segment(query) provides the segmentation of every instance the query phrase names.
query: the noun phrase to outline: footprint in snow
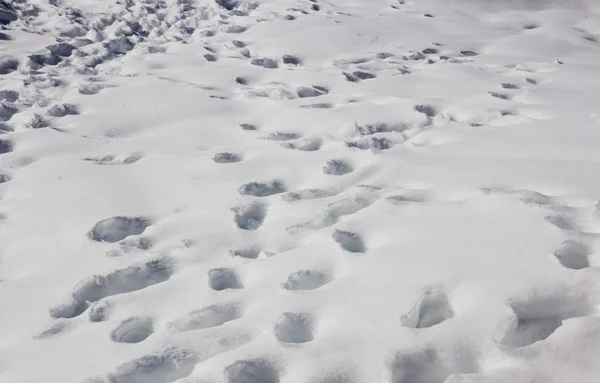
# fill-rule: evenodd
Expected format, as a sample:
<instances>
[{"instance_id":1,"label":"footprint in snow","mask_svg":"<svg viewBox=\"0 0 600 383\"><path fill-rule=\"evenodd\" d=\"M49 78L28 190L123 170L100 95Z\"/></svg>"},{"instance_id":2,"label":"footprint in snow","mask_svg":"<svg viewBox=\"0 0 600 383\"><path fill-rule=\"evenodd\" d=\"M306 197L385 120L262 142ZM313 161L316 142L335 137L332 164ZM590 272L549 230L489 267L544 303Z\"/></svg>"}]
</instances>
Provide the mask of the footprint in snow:
<instances>
[{"instance_id":1,"label":"footprint in snow","mask_svg":"<svg viewBox=\"0 0 600 383\"><path fill-rule=\"evenodd\" d=\"M260 228L262 225L267 213L267 205L259 201L255 201L250 203L232 208L234 215L234 221L237 227L243 230L254 231Z\"/></svg>"},{"instance_id":2,"label":"footprint in snow","mask_svg":"<svg viewBox=\"0 0 600 383\"><path fill-rule=\"evenodd\" d=\"M302 313L296 313L286 312L279 317L274 327L274 333L278 340L285 343L304 343L312 341L314 338L313 329L314 323L314 319L311 315Z\"/></svg>"},{"instance_id":3,"label":"footprint in snow","mask_svg":"<svg viewBox=\"0 0 600 383\"><path fill-rule=\"evenodd\" d=\"M107 155L100 157L88 157L84 158L84 161L92 162L98 165L113 165L111 166L120 165L129 165L139 161L145 156L141 153L134 153L127 155L123 156Z\"/></svg>"},{"instance_id":4,"label":"footprint in snow","mask_svg":"<svg viewBox=\"0 0 600 383\"><path fill-rule=\"evenodd\" d=\"M89 238L95 241L113 243L121 241L129 236L142 234L152 223L148 218L138 217L131 217L117 216L115 217L109 218L96 223L92 229L88 233Z\"/></svg>"},{"instance_id":5,"label":"footprint in snow","mask_svg":"<svg viewBox=\"0 0 600 383\"><path fill-rule=\"evenodd\" d=\"M163 258L132 266L124 269L120 269L105 275L95 275L87 278L78 283L74 289L70 298L64 303L50 310L50 315L55 318L74 318L86 311L90 304L111 296L140 290L159 283L167 281L173 273L173 268L172 263L169 259Z\"/></svg>"},{"instance_id":6,"label":"footprint in snow","mask_svg":"<svg viewBox=\"0 0 600 383\"><path fill-rule=\"evenodd\" d=\"M590 247L584 242L580 240L573 239L563 242L559 249L556 250L554 254L559 261L564 267L575 270L583 269L590 267L589 257L591 253Z\"/></svg>"},{"instance_id":7,"label":"footprint in snow","mask_svg":"<svg viewBox=\"0 0 600 383\"><path fill-rule=\"evenodd\" d=\"M238 190L239 194L243 196L247 196L264 197L285 192L286 190L285 184L280 180L275 180L264 182L253 182L247 183L241 186Z\"/></svg>"},{"instance_id":8,"label":"footprint in snow","mask_svg":"<svg viewBox=\"0 0 600 383\"><path fill-rule=\"evenodd\" d=\"M238 274L233 269L227 268L218 268L216 269L211 269L208 274L209 280L209 286L214 290L218 291L230 289L242 289L243 285Z\"/></svg>"},{"instance_id":9,"label":"footprint in snow","mask_svg":"<svg viewBox=\"0 0 600 383\"><path fill-rule=\"evenodd\" d=\"M327 272L315 270L301 270L290 275L285 283L282 284L282 287L287 290L293 291L302 290L313 290L318 288L328 283L332 280L331 274Z\"/></svg>"},{"instance_id":10,"label":"footprint in snow","mask_svg":"<svg viewBox=\"0 0 600 383\"><path fill-rule=\"evenodd\" d=\"M151 335L154 331L154 324L152 318L148 317L132 317L121 322L111 333L110 337L114 342L123 343L138 343L143 341Z\"/></svg>"},{"instance_id":11,"label":"footprint in snow","mask_svg":"<svg viewBox=\"0 0 600 383\"><path fill-rule=\"evenodd\" d=\"M218 303L201 309L192 311L186 315L169 323L167 326L171 332L183 332L216 327L220 326L228 322L241 318L243 313L242 306L236 303Z\"/></svg>"},{"instance_id":12,"label":"footprint in snow","mask_svg":"<svg viewBox=\"0 0 600 383\"><path fill-rule=\"evenodd\" d=\"M439 288L434 288L425 291L411 310L402 319L403 326L420 329L421 328L428 328L439 324L449 319L454 317L454 314L447 297L444 291Z\"/></svg>"},{"instance_id":13,"label":"footprint in snow","mask_svg":"<svg viewBox=\"0 0 600 383\"><path fill-rule=\"evenodd\" d=\"M564 320L577 317L590 315L592 311L588 297L580 294L568 294L564 292L550 293L546 292L515 299L508 304L513 313L507 328L503 329L503 334L500 340L500 344L513 348L525 347L548 338L561 326Z\"/></svg>"},{"instance_id":14,"label":"footprint in snow","mask_svg":"<svg viewBox=\"0 0 600 383\"><path fill-rule=\"evenodd\" d=\"M266 359L247 359L245 360L239 360L225 368L224 374L226 379L226 383L278 383L280 374L279 368L272 362Z\"/></svg>"}]
</instances>

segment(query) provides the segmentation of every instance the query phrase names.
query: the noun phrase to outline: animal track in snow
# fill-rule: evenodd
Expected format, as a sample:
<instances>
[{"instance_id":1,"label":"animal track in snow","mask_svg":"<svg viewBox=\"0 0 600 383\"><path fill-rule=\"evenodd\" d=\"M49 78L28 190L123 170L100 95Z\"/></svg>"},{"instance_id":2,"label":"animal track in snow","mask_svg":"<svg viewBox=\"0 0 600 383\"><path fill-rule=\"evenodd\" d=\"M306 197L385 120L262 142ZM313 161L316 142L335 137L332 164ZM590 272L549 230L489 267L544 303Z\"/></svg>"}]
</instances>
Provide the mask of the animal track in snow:
<instances>
[{"instance_id":1,"label":"animal track in snow","mask_svg":"<svg viewBox=\"0 0 600 383\"><path fill-rule=\"evenodd\" d=\"M297 65L301 65L301 59L295 56L289 55L283 55L282 58L282 60L284 64Z\"/></svg>"},{"instance_id":2,"label":"animal track in snow","mask_svg":"<svg viewBox=\"0 0 600 383\"><path fill-rule=\"evenodd\" d=\"M328 90L325 88L317 86L313 86L311 87L300 87L296 89L296 93L298 97L303 98L317 97L328 93Z\"/></svg>"},{"instance_id":3,"label":"animal track in snow","mask_svg":"<svg viewBox=\"0 0 600 383\"><path fill-rule=\"evenodd\" d=\"M510 100L511 98L511 97L508 93L492 92L488 92L489 95L496 98L503 100Z\"/></svg>"},{"instance_id":4,"label":"animal track in snow","mask_svg":"<svg viewBox=\"0 0 600 383\"><path fill-rule=\"evenodd\" d=\"M154 326L152 318L148 317L133 317L125 320L118 325L111 333L111 339L116 342L121 343L138 343L143 341L151 335L154 331Z\"/></svg>"},{"instance_id":5,"label":"animal track in snow","mask_svg":"<svg viewBox=\"0 0 600 383\"><path fill-rule=\"evenodd\" d=\"M336 229L332 236L333 240L339 244L343 249L349 252L356 253L362 253L366 252L366 246L362 238L359 234L347 231L341 230Z\"/></svg>"},{"instance_id":6,"label":"animal track in snow","mask_svg":"<svg viewBox=\"0 0 600 383\"><path fill-rule=\"evenodd\" d=\"M240 360L225 368L224 372L227 383L279 383L279 370L275 364L265 359L248 359L246 360Z\"/></svg>"},{"instance_id":7,"label":"animal track in snow","mask_svg":"<svg viewBox=\"0 0 600 383\"><path fill-rule=\"evenodd\" d=\"M0 102L0 121L9 121L13 116L19 112L20 111L16 108L10 105ZM3 131L11 131L14 129L8 128L10 127L6 124L2 124Z\"/></svg>"},{"instance_id":8,"label":"animal track in snow","mask_svg":"<svg viewBox=\"0 0 600 383\"><path fill-rule=\"evenodd\" d=\"M462 56L469 57L473 57L478 55L478 53L474 51L470 50L461 50L460 53Z\"/></svg>"},{"instance_id":9,"label":"animal track in snow","mask_svg":"<svg viewBox=\"0 0 600 383\"><path fill-rule=\"evenodd\" d=\"M169 383L188 376L192 373L195 365L199 360L198 356L194 353L188 350L168 349L161 352L144 356L119 366L115 372L108 375L108 382L113 383Z\"/></svg>"},{"instance_id":10,"label":"animal track in snow","mask_svg":"<svg viewBox=\"0 0 600 383\"><path fill-rule=\"evenodd\" d=\"M335 202L328 204L324 212L314 219L308 222L299 225L291 226L288 231L293 232L299 229L309 229L316 230L335 225L342 216L351 215L369 206L374 202L375 198L373 195L362 194L351 197L345 198Z\"/></svg>"},{"instance_id":11,"label":"animal track in snow","mask_svg":"<svg viewBox=\"0 0 600 383\"><path fill-rule=\"evenodd\" d=\"M508 328L502 337L500 343L507 347L516 348L524 347L546 339L561 325L563 320L581 316L589 315L591 311L590 303L587 297L560 292L553 295L548 294L540 295L533 295L529 297L512 301L509 305L513 311L514 315Z\"/></svg>"},{"instance_id":12,"label":"animal track in snow","mask_svg":"<svg viewBox=\"0 0 600 383\"><path fill-rule=\"evenodd\" d=\"M80 85L78 90L80 94L87 95L94 95L99 93L102 88L103 87L98 84L94 83L91 83L87 84L82 84Z\"/></svg>"},{"instance_id":13,"label":"animal track in snow","mask_svg":"<svg viewBox=\"0 0 600 383\"><path fill-rule=\"evenodd\" d=\"M241 156L235 153L225 152L221 152L214 155L213 160L216 163L233 163L238 162L242 160Z\"/></svg>"},{"instance_id":14,"label":"animal track in snow","mask_svg":"<svg viewBox=\"0 0 600 383\"><path fill-rule=\"evenodd\" d=\"M132 164L144 158L144 155L141 153L134 153L124 156L106 155L102 157L88 157L83 160L93 162L98 165L109 165L113 166L120 165L127 165Z\"/></svg>"},{"instance_id":15,"label":"animal track in snow","mask_svg":"<svg viewBox=\"0 0 600 383\"><path fill-rule=\"evenodd\" d=\"M77 49L74 45L67 43L57 43L47 46L47 48L51 54L58 56L67 57L71 55L73 51L73 50Z\"/></svg>"},{"instance_id":16,"label":"animal track in snow","mask_svg":"<svg viewBox=\"0 0 600 383\"><path fill-rule=\"evenodd\" d=\"M106 275L95 275L87 278L78 283L75 288L70 299L66 302L50 310L50 316L57 318L72 318L78 316L84 312L90 304L110 296L132 292L163 282L169 279L173 272L173 267L170 261L166 259L160 259L151 261L138 265L118 270Z\"/></svg>"},{"instance_id":17,"label":"animal track in snow","mask_svg":"<svg viewBox=\"0 0 600 383\"><path fill-rule=\"evenodd\" d=\"M240 5L241 1L239 0L215 0L216 3L220 6L229 11L233 11L234 10Z\"/></svg>"},{"instance_id":18,"label":"animal track in snow","mask_svg":"<svg viewBox=\"0 0 600 383\"><path fill-rule=\"evenodd\" d=\"M239 125L243 130L250 131L254 131L258 130L257 126L253 124L245 123L243 123Z\"/></svg>"},{"instance_id":19,"label":"animal track in snow","mask_svg":"<svg viewBox=\"0 0 600 383\"><path fill-rule=\"evenodd\" d=\"M318 288L330 282L331 280L331 274L327 272L320 271L314 270L301 270L290 275L285 283L282 284L282 287L287 290L293 291L300 290L313 290Z\"/></svg>"},{"instance_id":20,"label":"animal track in snow","mask_svg":"<svg viewBox=\"0 0 600 383\"><path fill-rule=\"evenodd\" d=\"M434 326L455 316L448 300L446 294L440 289L430 289L425 291L413 308L402 319L403 326L417 328L426 328Z\"/></svg>"},{"instance_id":21,"label":"animal track in snow","mask_svg":"<svg viewBox=\"0 0 600 383\"><path fill-rule=\"evenodd\" d=\"M51 122L40 115L38 114L34 114L32 118L26 123L25 124L26 127L32 129L39 129L52 127L52 126Z\"/></svg>"},{"instance_id":22,"label":"animal track in snow","mask_svg":"<svg viewBox=\"0 0 600 383\"><path fill-rule=\"evenodd\" d=\"M356 149L366 150L370 149L374 151L381 151L385 150L390 149L397 143L392 140L385 137L379 137L372 136L368 137L361 137L346 141L345 143L347 147L352 148L358 148Z\"/></svg>"},{"instance_id":23,"label":"animal track in snow","mask_svg":"<svg viewBox=\"0 0 600 383\"><path fill-rule=\"evenodd\" d=\"M209 280L209 285L213 290L220 291L228 289L242 289L243 287L240 279L238 274L233 269L227 268L217 268L215 269L211 269L208 274Z\"/></svg>"},{"instance_id":24,"label":"animal track in snow","mask_svg":"<svg viewBox=\"0 0 600 383\"><path fill-rule=\"evenodd\" d=\"M350 173L354 171L354 167L350 161L342 159L332 159L327 161L323 168L323 172L326 174L340 176Z\"/></svg>"},{"instance_id":25,"label":"animal track in snow","mask_svg":"<svg viewBox=\"0 0 600 383\"><path fill-rule=\"evenodd\" d=\"M275 69L279 67L279 66L276 60L268 58L256 58L251 60L251 64L265 68L270 69Z\"/></svg>"},{"instance_id":26,"label":"animal track in snow","mask_svg":"<svg viewBox=\"0 0 600 383\"><path fill-rule=\"evenodd\" d=\"M313 318L309 315L302 313L292 313L286 312L279 317L274 327L274 332L278 340L285 343L304 343L312 341L314 339L313 330Z\"/></svg>"},{"instance_id":27,"label":"animal track in snow","mask_svg":"<svg viewBox=\"0 0 600 383\"><path fill-rule=\"evenodd\" d=\"M399 352L393 358L390 364L390 383L445 383L451 375L455 376L477 372L478 368L476 359L468 351L458 348L455 350L449 350L452 357L448 359L447 352L440 352L432 347L427 347L418 351L406 352Z\"/></svg>"},{"instance_id":28,"label":"animal track in snow","mask_svg":"<svg viewBox=\"0 0 600 383\"><path fill-rule=\"evenodd\" d=\"M302 200L309 200L327 198L339 194L339 191L334 189L304 189L301 190L284 194L282 198L286 201L291 202Z\"/></svg>"},{"instance_id":29,"label":"animal track in snow","mask_svg":"<svg viewBox=\"0 0 600 383\"><path fill-rule=\"evenodd\" d=\"M577 270L590 267L589 259L590 249L585 243L577 240L566 240L554 254L563 266L567 268Z\"/></svg>"},{"instance_id":30,"label":"animal track in snow","mask_svg":"<svg viewBox=\"0 0 600 383\"><path fill-rule=\"evenodd\" d=\"M238 190L240 195L248 195L258 197L264 197L285 192L286 190L284 183L280 180L273 180L269 182L253 182L242 185Z\"/></svg>"},{"instance_id":31,"label":"animal track in snow","mask_svg":"<svg viewBox=\"0 0 600 383\"><path fill-rule=\"evenodd\" d=\"M554 226L562 230L569 231L576 230L577 228L576 224L570 219L564 216L558 215L551 215L553 216L549 216L545 217L545 220Z\"/></svg>"},{"instance_id":32,"label":"animal track in snow","mask_svg":"<svg viewBox=\"0 0 600 383\"><path fill-rule=\"evenodd\" d=\"M1 90L0 93L0 101L4 101L7 102L12 103L16 102L19 98L19 92L12 90Z\"/></svg>"},{"instance_id":33,"label":"animal track in snow","mask_svg":"<svg viewBox=\"0 0 600 383\"><path fill-rule=\"evenodd\" d=\"M387 197L386 200L390 203L396 205L404 205L414 203L420 203L427 202L429 198L428 199L427 193L423 191L413 190L403 190L397 194Z\"/></svg>"},{"instance_id":34,"label":"animal track in snow","mask_svg":"<svg viewBox=\"0 0 600 383\"><path fill-rule=\"evenodd\" d=\"M234 257L238 257L250 259L254 259L258 258L262 250L260 246L258 245L252 245L254 246L250 246L229 250L228 253L229 255Z\"/></svg>"},{"instance_id":35,"label":"animal track in snow","mask_svg":"<svg viewBox=\"0 0 600 383\"><path fill-rule=\"evenodd\" d=\"M305 108L314 109L329 109L334 107L334 105L330 103L314 103L312 104L300 105L299 108L302 108L307 109Z\"/></svg>"},{"instance_id":36,"label":"animal track in snow","mask_svg":"<svg viewBox=\"0 0 600 383\"><path fill-rule=\"evenodd\" d=\"M436 116L438 113L438 111L436 107L431 105L416 105L415 107L414 105L414 110L427 116L432 118Z\"/></svg>"},{"instance_id":37,"label":"animal track in snow","mask_svg":"<svg viewBox=\"0 0 600 383\"><path fill-rule=\"evenodd\" d=\"M258 201L253 201L253 202L240 206L232 208L234 215L234 221L237 227L244 230L254 231L261 227L266 216L267 210L267 205Z\"/></svg>"},{"instance_id":38,"label":"animal track in snow","mask_svg":"<svg viewBox=\"0 0 600 383\"><path fill-rule=\"evenodd\" d=\"M46 339L68 331L72 328L72 324L68 321L63 319L56 323L55 323L49 328L37 335L33 336L33 339Z\"/></svg>"},{"instance_id":39,"label":"animal track in snow","mask_svg":"<svg viewBox=\"0 0 600 383\"><path fill-rule=\"evenodd\" d=\"M107 320L111 310L112 306L110 303L104 300L100 300L92 303L89 308L89 320L92 322L101 322Z\"/></svg>"},{"instance_id":40,"label":"animal track in snow","mask_svg":"<svg viewBox=\"0 0 600 383\"><path fill-rule=\"evenodd\" d=\"M501 86L504 89L520 89L519 85L510 83L502 83Z\"/></svg>"},{"instance_id":41,"label":"animal track in snow","mask_svg":"<svg viewBox=\"0 0 600 383\"><path fill-rule=\"evenodd\" d=\"M0 154L5 154L13 151L15 146L13 141L10 140L0 139Z\"/></svg>"},{"instance_id":42,"label":"animal track in snow","mask_svg":"<svg viewBox=\"0 0 600 383\"><path fill-rule=\"evenodd\" d=\"M8 74L17 70L19 66L19 61L15 59L4 57L0 57L0 75L3 75Z\"/></svg>"},{"instance_id":43,"label":"animal track in snow","mask_svg":"<svg viewBox=\"0 0 600 383\"><path fill-rule=\"evenodd\" d=\"M77 115L80 113L76 105L70 104L57 104L50 107L46 114L51 117L58 117L56 118L64 117L68 115Z\"/></svg>"},{"instance_id":44,"label":"animal track in snow","mask_svg":"<svg viewBox=\"0 0 600 383\"><path fill-rule=\"evenodd\" d=\"M556 203L556 199L553 197L531 190L522 189L516 190L510 190L499 188L485 188L481 190L486 194L497 194L514 195L522 202L529 205L546 206L551 206ZM554 221L551 218L550 221Z\"/></svg>"},{"instance_id":45,"label":"animal track in snow","mask_svg":"<svg viewBox=\"0 0 600 383\"><path fill-rule=\"evenodd\" d=\"M148 218L138 217L129 217L118 216L99 221L88 233L89 238L95 241L113 243L118 242L132 235L139 235L143 233L146 228L150 226L152 222Z\"/></svg>"},{"instance_id":46,"label":"animal track in snow","mask_svg":"<svg viewBox=\"0 0 600 383\"><path fill-rule=\"evenodd\" d=\"M240 318L243 314L242 305L231 303L220 303L214 305L208 306L201 309L190 312L185 316L169 323L168 326L169 330L175 332L182 332L217 327L229 322Z\"/></svg>"},{"instance_id":47,"label":"animal track in snow","mask_svg":"<svg viewBox=\"0 0 600 383\"><path fill-rule=\"evenodd\" d=\"M321 147L322 143L322 139L315 137L307 137L291 142L289 141L281 143L281 147L292 149L303 151L318 151Z\"/></svg>"},{"instance_id":48,"label":"animal track in snow","mask_svg":"<svg viewBox=\"0 0 600 383\"><path fill-rule=\"evenodd\" d=\"M355 71L351 73L346 72L342 72L346 78L347 81L352 82L357 82L361 80L367 80L376 78L376 75L373 74L369 72L361 71Z\"/></svg>"},{"instance_id":49,"label":"animal track in snow","mask_svg":"<svg viewBox=\"0 0 600 383\"><path fill-rule=\"evenodd\" d=\"M285 141L292 140L300 138L300 135L296 133L292 132L272 132L267 135L264 139L276 141Z\"/></svg>"}]
</instances>

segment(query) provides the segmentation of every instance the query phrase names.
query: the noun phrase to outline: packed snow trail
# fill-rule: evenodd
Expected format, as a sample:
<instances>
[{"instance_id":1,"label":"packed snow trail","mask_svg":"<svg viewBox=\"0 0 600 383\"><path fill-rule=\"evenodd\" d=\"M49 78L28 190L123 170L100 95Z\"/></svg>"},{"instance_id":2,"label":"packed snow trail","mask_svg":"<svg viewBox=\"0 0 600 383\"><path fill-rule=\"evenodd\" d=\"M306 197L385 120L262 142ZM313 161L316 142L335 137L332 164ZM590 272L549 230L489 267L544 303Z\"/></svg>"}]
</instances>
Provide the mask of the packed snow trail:
<instances>
[{"instance_id":1,"label":"packed snow trail","mask_svg":"<svg viewBox=\"0 0 600 383\"><path fill-rule=\"evenodd\" d=\"M594 1L528 0L369 0L149 0L145 1L21 0L0 2L0 305L0 382L221 383L465 383L594 382L600 380L600 251L600 75L600 6Z\"/></svg>"}]
</instances>

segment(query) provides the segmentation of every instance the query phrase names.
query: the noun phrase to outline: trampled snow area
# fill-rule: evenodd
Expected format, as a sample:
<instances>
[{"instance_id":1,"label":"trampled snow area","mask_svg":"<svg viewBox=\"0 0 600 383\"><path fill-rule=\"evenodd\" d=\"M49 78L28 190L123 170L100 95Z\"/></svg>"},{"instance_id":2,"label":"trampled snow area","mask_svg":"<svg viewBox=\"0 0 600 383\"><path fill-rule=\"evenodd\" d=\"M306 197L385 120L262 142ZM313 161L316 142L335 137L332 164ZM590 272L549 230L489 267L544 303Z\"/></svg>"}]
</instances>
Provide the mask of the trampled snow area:
<instances>
[{"instance_id":1,"label":"trampled snow area","mask_svg":"<svg viewBox=\"0 0 600 383\"><path fill-rule=\"evenodd\" d=\"M0 382L5 383L561 383L595 383L600 379L600 0L2 0L0 10L0 150Z\"/></svg>"}]
</instances>

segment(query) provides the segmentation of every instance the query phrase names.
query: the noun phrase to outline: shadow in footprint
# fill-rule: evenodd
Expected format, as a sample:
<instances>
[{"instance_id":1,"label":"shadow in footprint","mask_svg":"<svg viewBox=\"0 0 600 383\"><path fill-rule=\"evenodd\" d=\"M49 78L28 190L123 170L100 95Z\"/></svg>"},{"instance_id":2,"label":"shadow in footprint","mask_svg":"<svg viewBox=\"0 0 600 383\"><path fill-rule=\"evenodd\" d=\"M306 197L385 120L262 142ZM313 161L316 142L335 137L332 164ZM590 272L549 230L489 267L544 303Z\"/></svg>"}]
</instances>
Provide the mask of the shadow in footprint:
<instances>
[{"instance_id":1,"label":"shadow in footprint","mask_svg":"<svg viewBox=\"0 0 600 383\"><path fill-rule=\"evenodd\" d=\"M390 383L443 383L451 372L439 360L437 351L434 349L426 349L422 351L412 354L397 355L391 366L391 378Z\"/></svg>"},{"instance_id":2,"label":"shadow in footprint","mask_svg":"<svg viewBox=\"0 0 600 383\"><path fill-rule=\"evenodd\" d=\"M13 151L15 146L13 141L7 140L0 140L0 154L5 154Z\"/></svg>"},{"instance_id":3,"label":"shadow in footprint","mask_svg":"<svg viewBox=\"0 0 600 383\"><path fill-rule=\"evenodd\" d=\"M234 215L234 221L237 227L243 230L254 231L261 227L265 218L266 218L267 208L266 204L256 201L255 201L248 204L232 208Z\"/></svg>"},{"instance_id":4,"label":"shadow in footprint","mask_svg":"<svg viewBox=\"0 0 600 383\"><path fill-rule=\"evenodd\" d=\"M327 89L322 87L317 86L313 86L311 87L300 87L296 89L297 96L301 98L304 98L317 97L328 93Z\"/></svg>"},{"instance_id":5,"label":"shadow in footprint","mask_svg":"<svg viewBox=\"0 0 600 383\"><path fill-rule=\"evenodd\" d=\"M214 155L213 160L216 163L233 163L240 162L242 159L240 155L234 153L226 152L222 152Z\"/></svg>"},{"instance_id":6,"label":"shadow in footprint","mask_svg":"<svg viewBox=\"0 0 600 383\"><path fill-rule=\"evenodd\" d=\"M256 359L240 360L225 368L224 372L227 383L279 383L279 370L275 364L265 359L256 358Z\"/></svg>"},{"instance_id":7,"label":"shadow in footprint","mask_svg":"<svg viewBox=\"0 0 600 383\"><path fill-rule=\"evenodd\" d=\"M74 325L70 321L63 319L56 323L55 323L50 327L37 335L33 336L33 339L39 340L42 339L47 339L66 332L72 329Z\"/></svg>"},{"instance_id":8,"label":"shadow in footprint","mask_svg":"<svg viewBox=\"0 0 600 383\"><path fill-rule=\"evenodd\" d=\"M86 161L94 162L97 165L108 166L129 165L141 160L145 156L141 153L132 153L132 154L120 156L110 155L106 155L102 157L87 157L83 159Z\"/></svg>"},{"instance_id":9,"label":"shadow in footprint","mask_svg":"<svg viewBox=\"0 0 600 383\"><path fill-rule=\"evenodd\" d=\"M136 291L165 281L169 279L173 272L172 264L169 259L163 258L164 259L154 260L138 265L118 270L104 276L100 275L96 275L89 277L78 283L74 290L70 299L57 307L50 310L50 316L57 318L73 318L83 313L91 303L96 302L104 298L115 295Z\"/></svg>"},{"instance_id":10,"label":"shadow in footprint","mask_svg":"<svg viewBox=\"0 0 600 383\"><path fill-rule=\"evenodd\" d=\"M192 373L195 365L199 360L198 356L194 353L186 350L169 349L162 352L144 356L140 358L124 364L118 367L116 372L108 375L108 382L113 383L169 383L188 376Z\"/></svg>"},{"instance_id":11,"label":"shadow in footprint","mask_svg":"<svg viewBox=\"0 0 600 383\"><path fill-rule=\"evenodd\" d=\"M554 254L564 267L577 270L590 267L589 259L590 249L586 244L576 240L568 240L563 243L558 250L556 250Z\"/></svg>"},{"instance_id":12,"label":"shadow in footprint","mask_svg":"<svg viewBox=\"0 0 600 383\"><path fill-rule=\"evenodd\" d=\"M432 289L425 291L413 308L402 319L403 326L417 328L428 328L434 326L454 317L453 311L448 301L446 294L440 289Z\"/></svg>"},{"instance_id":13,"label":"shadow in footprint","mask_svg":"<svg viewBox=\"0 0 600 383\"><path fill-rule=\"evenodd\" d=\"M331 274L327 272L320 271L314 270L301 270L290 275L285 283L282 284L282 287L287 290L293 291L302 290L313 290L319 288L324 285L331 281Z\"/></svg>"},{"instance_id":14,"label":"shadow in footprint","mask_svg":"<svg viewBox=\"0 0 600 383\"><path fill-rule=\"evenodd\" d=\"M103 220L97 223L88 234L89 238L95 241L113 243L118 242L132 235L138 235L143 233L147 227L151 225L151 220L141 217L131 217L117 216Z\"/></svg>"},{"instance_id":15,"label":"shadow in footprint","mask_svg":"<svg viewBox=\"0 0 600 383\"><path fill-rule=\"evenodd\" d=\"M362 238L359 234L347 231L340 230L336 229L333 234L332 237L343 249L349 252L356 253L362 253L366 252L366 246Z\"/></svg>"},{"instance_id":16,"label":"shadow in footprint","mask_svg":"<svg viewBox=\"0 0 600 383\"><path fill-rule=\"evenodd\" d=\"M77 115L80 113L76 105L70 104L58 104L53 106L46 112L47 116L60 118L69 115Z\"/></svg>"},{"instance_id":17,"label":"shadow in footprint","mask_svg":"<svg viewBox=\"0 0 600 383\"><path fill-rule=\"evenodd\" d=\"M472 374L479 370L477 359L475 355L463 345L458 344L450 346L451 350L445 349L441 352L433 347L428 347L414 351L405 351L397 353L390 362L391 383L443 383L452 380L451 376L456 376L462 374Z\"/></svg>"},{"instance_id":18,"label":"shadow in footprint","mask_svg":"<svg viewBox=\"0 0 600 383\"><path fill-rule=\"evenodd\" d=\"M576 224L570 219L564 216L556 215L554 216L549 216L545 217L545 220L554 226L562 230L569 231L571 231L577 229Z\"/></svg>"},{"instance_id":19,"label":"shadow in footprint","mask_svg":"<svg viewBox=\"0 0 600 383\"><path fill-rule=\"evenodd\" d=\"M285 192L286 190L285 184L280 180L276 179L268 182L252 182L242 185L238 190L239 194L243 196L246 195L258 197L264 197Z\"/></svg>"},{"instance_id":20,"label":"shadow in footprint","mask_svg":"<svg viewBox=\"0 0 600 383\"><path fill-rule=\"evenodd\" d=\"M274 332L278 340L285 343L304 343L312 341L314 339L313 330L313 319L310 315L302 313L292 313L286 312L279 317L274 327Z\"/></svg>"},{"instance_id":21,"label":"shadow in footprint","mask_svg":"<svg viewBox=\"0 0 600 383\"><path fill-rule=\"evenodd\" d=\"M296 133L292 132L272 132L267 135L264 139L276 141L286 141L295 139L300 138L300 135Z\"/></svg>"},{"instance_id":22,"label":"shadow in footprint","mask_svg":"<svg viewBox=\"0 0 600 383\"><path fill-rule=\"evenodd\" d=\"M220 291L230 289L242 289L243 287L240 279L238 274L233 269L227 268L218 268L210 270L208 274L209 280L209 285L213 290Z\"/></svg>"},{"instance_id":23,"label":"shadow in footprint","mask_svg":"<svg viewBox=\"0 0 600 383\"><path fill-rule=\"evenodd\" d=\"M546 339L561 325L563 320L581 316L589 315L591 310L590 305L586 297L561 294L555 295L547 295L541 296L537 295L511 302L509 304L514 314L510 325L500 341L502 345L513 348L525 347Z\"/></svg>"},{"instance_id":24,"label":"shadow in footprint","mask_svg":"<svg viewBox=\"0 0 600 383\"><path fill-rule=\"evenodd\" d=\"M340 193L338 190L330 189L305 189L298 191L294 192L290 192L286 194L282 197L285 201L292 202L303 200L309 200L326 198L334 196Z\"/></svg>"},{"instance_id":25,"label":"shadow in footprint","mask_svg":"<svg viewBox=\"0 0 600 383\"><path fill-rule=\"evenodd\" d=\"M244 247L236 249L229 250L228 253L230 256L251 259L255 259L259 257L262 250L260 246L258 245L254 245L252 246Z\"/></svg>"},{"instance_id":26,"label":"shadow in footprint","mask_svg":"<svg viewBox=\"0 0 600 383\"><path fill-rule=\"evenodd\" d=\"M350 173L354 171L354 167L350 161L342 159L332 159L327 161L323 168L323 172L326 174L340 176Z\"/></svg>"},{"instance_id":27,"label":"shadow in footprint","mask_svg":"<svg viewBox=\"0 0 600 383\"><path fill-rule=\"evenodd\" d=\"M281 143L281 147L292 149L303 151L318 151L321 147L323 141L319 138L312 138L306 137L308 138L300 139L294 142L285 142Z\"/></svg>"},{"instance_id":28,"label":"shadow in footprint","mask_svg":"<svg viewBox=\"0 0 600 383\"><path fill-rule=\"evenodd\" d=\"M101 322L107 320L110 314L112 306L110 303L104 300L100 300L91 304L89 308L89 318L90 322Z\"/></svg>"},{"instance_id":29,"label":"shadow in footprint","mask_svg":"<svg viewBox=\"0 0 600 383\"><path fill-rule=\"evenodd\" d=\"M143 341L151 335L154 331L154 326L152 318L148 317L133 317L125 320L118 325L111 333L111 340L120 343L138 343Z\"/></svg>"},{"instance_id":30,"label":"shadow in footprint","mask_svg":"<svg viewBox=\"0 0 600 383\"><path fill-rule=\"evenodd\" d=\"M243 315L242 306L238 304L228 303L220 303L214 305L208 306L198 310L193 311L181 318L173 321L168 324L169 330L175 332L182 332L217 327L234 320L238 319Z\"/></svg>"}]
</instances>

